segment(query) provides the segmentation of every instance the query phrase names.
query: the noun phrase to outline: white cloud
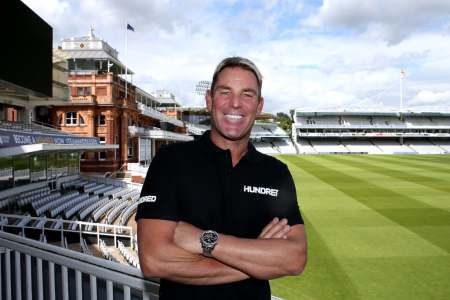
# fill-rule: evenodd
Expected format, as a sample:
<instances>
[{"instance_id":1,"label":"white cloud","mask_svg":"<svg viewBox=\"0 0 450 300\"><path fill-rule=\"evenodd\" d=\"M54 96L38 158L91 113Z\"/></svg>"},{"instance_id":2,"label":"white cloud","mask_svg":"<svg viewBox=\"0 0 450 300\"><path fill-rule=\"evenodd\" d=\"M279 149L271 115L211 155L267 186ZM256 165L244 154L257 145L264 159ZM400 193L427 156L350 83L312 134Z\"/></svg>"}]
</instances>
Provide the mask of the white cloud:
<instances>
[{"instance_id":1,"label":"white cloud","mask_svg":"<svg viewBox=\"0 0 450 300\"><path fill-rule=\"evenodd\" d=\"M365 32L368 36L387 40L390 43L397 43L417 30L424 29L427 25L438 26L440 22L449 21L450 5L450 1L446 0L367 0L363 1L357 0L324 0L324 1L317 14L313 15L303 23L304 25L317 26L338 27L357 30L361 32Z\"/></svg>"},{"instance_id":2,"label":"white cloud","mask_svg":"<svg viewBox=\"0 0 450 300\"><path fill-rule=\"evenodd\" d=\"M417 93L417 94L410 102L411 105L420 106L427 106L434 105L442 107L450 107L450 90L448 91L437 92L431 91L421 91Z\"/></svg>"},{"instance_id":3,"label":"white cloud","mask_svg":"<svg viewBox=\"0 0 450 300\"><path fill-rule=\"evenodd\" d=\"M27 0L22 2L26 3L25 4L34 10L39 12L39 14L44 20L51 21L58 19L69 10L70 5L68 1L64 0L50 0L46 1L34 0Z\"/></svg>"}]
</instances>

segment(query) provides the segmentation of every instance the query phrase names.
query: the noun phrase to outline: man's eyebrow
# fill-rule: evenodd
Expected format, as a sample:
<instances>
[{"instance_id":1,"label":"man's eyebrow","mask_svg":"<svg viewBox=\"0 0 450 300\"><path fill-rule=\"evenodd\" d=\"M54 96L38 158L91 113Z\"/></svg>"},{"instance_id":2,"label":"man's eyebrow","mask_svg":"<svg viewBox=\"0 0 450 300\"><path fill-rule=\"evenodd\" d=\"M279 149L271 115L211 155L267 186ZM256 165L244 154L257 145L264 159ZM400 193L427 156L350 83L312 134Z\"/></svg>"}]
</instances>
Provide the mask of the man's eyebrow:
<instances>
[{"instance_id":1,"label":"man's eyebrow","mask_svg":"<svg viewBox=\"0 0 450 300\"><path fill-rule=\"evenodd\" d=\"M226 89L230 90L231 88L231 87L224 85L219 85L215 87L215 90L222 89Z\"/></svg>"}]
</instances>

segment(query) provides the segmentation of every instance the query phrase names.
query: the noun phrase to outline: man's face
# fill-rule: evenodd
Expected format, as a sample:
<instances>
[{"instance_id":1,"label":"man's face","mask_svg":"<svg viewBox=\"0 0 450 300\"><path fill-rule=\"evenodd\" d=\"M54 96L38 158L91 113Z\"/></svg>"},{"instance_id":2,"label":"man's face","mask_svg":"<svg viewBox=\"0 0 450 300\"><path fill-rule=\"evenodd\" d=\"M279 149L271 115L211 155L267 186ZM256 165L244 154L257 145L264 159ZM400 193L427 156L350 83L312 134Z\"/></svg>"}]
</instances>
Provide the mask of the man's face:
<instances>
[{"instance_id":1,"label":"man's face","mask_svg":"<svg viewBox=\"0 0 450 300\"><path fill-rule=\"evenodd\" d=\"M231 141L237 141L249 138L256 115L262 111L263 103L263 98L259 96L257 80L255 76L251 71L238 67L227 67L220 72L214 90L206 94L206 101L207 107L211 114L211 119L212 125L211 134L213 138Z\"/></svg>"}]
</instances>

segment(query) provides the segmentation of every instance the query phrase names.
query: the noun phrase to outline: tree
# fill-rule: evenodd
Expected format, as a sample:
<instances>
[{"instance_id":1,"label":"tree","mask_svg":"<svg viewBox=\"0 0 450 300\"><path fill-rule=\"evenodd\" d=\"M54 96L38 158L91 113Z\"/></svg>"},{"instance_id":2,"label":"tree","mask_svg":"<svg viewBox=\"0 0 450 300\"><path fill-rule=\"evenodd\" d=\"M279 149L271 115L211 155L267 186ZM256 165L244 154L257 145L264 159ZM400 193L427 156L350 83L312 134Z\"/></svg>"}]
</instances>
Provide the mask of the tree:
<instances>
[{"instance_id":1,"label":"tree","mask_svg":"<svg viewBox=\"0 0 450 300\"><path fill-rule=\"evenodd\" d=\"M291 135L292 125L292 120L289 116L288 114L282 112L278 112L276 115L275 121L279 124L280 127L284 130L290 135Z\"/></svg>"}]
</instances>

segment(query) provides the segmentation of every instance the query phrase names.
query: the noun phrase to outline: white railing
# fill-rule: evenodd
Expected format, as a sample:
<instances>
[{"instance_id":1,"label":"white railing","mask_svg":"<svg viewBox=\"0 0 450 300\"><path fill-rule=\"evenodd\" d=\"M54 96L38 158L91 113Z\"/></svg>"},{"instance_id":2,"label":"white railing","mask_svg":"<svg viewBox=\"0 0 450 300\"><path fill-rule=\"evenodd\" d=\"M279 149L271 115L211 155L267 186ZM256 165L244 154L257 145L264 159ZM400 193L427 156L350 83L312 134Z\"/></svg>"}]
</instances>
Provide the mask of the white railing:
<instances>
[{"instance_id":1,"label":"white railing","mask_svg":"<svg viewBox=\"0 0 450 300\"><path fill-rule=\"evenodd\" d=\"M117 245L118 238L130 239L130 243L133 243L134 236L132 227L128 226L116 225L88 222L68 220L37 217L32 217L28 215L22 215L0 214L0 230L3 231L5 227L8 228L15 228L19 229L22 235L25 236L25 229L36 229L41 230L43 234L47 231L60 232L62 239L65 233L78 233L81 240L84 235L91 235L97 237L97 244L101 237L109 237L114 239L114 245ZM45 223L39 228L27 225L40 220L45 220Z\"/></svg>"},{"instance_id":2,"label":"white railing","mask_svg":"<svg viewBox=\"0 0 450 300\"><path fill-rule=\"evenodd\" d=\"M137 173L141 175L146 175L148 171L149 165L145 166L143 166L138 163L128 163L127 166L127 170L133 172L133 173Z\"/></svg>"},{"instance_id":3,"label":"white railing","mask_svg":"<svg viewBox=\"0 0 450 300\"><path fill-rule=\"evenodd\" d=\"M301 137L307 136L316 137L325 136L340 137L344 136L359 137L450 137L450 133L435 133L413 132L386 132L382 131L374 132L361 132L357 131L351 132L309 132L297 131L297 135Z\"/></svg>"},{"instance_id":4,"label":"white railing","mask_svg":"<svg viewBox=\"0 0 450 300\"><path fill-rule=\"evenodd\" d=\"M164 122L170 123L174 125L179 127L183 127L184 125L182 121L168 116L139 102L138 104L138 108L141 112L143 114Z\"/></svg>"},{"instance_id":5,"label":"white railing","mask_svg":"<svg viewBox=\"0 0 450 300\"><path fill-rule=\"evenodd\" d=\"M139 299L158 299L159 284L157 280L146 280L139 269L67 249L33 240L12 234L0 231L0 255L1 259L0 272L6 278L2 281L4 285L0 287L4 292L5 300L16 299L47 299L51 300L60 299L66 300L71 299L96 299L102 295L106 295L106 300L112 300L121 294L121 299L130 300L132 296ZM107 283L97 285L97 280ZM75 289L68 288L73 285Z\"/></svg>"},{"instance_id":6,"label":"white railing","mask_svg":"<svg viewBox=\"0 0 450 300\"><path fill-rule=\"evenodd\" d=\"M177 133L175 132L158 129L150 129L142 127L134 126L128 126L128 132L129 132L131 136L142 136L156 139L160 139L176 141L190 141L194 139L193 137L186 134Z\"/></svg>"},{"instance_id":7,"label":"white railing","mask_svg":"<svg viewBox=\"0 0 450 300\"><path fill-rule=\"evenodd\" d=\"M206 130L210 129L210 126L200 125L186 122L186 126L188 133L196 135L202 135Z\"/></svg>"},{"instance_id":8,"label":"white railing","mask_svg":"<svg viewBox=\"0 0 450 300\"><path fill-rule=\"evenodd\" d=\"M122 187L140 191L142 188L142 184L126 182L114 179L96 176L90 176L82 174L80 174L80 178L85 179L83 180L93 181L99 183L103 183L108 185L112 185L118 187Z\"/></svg>"}]
</instances>

